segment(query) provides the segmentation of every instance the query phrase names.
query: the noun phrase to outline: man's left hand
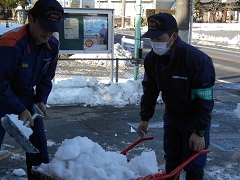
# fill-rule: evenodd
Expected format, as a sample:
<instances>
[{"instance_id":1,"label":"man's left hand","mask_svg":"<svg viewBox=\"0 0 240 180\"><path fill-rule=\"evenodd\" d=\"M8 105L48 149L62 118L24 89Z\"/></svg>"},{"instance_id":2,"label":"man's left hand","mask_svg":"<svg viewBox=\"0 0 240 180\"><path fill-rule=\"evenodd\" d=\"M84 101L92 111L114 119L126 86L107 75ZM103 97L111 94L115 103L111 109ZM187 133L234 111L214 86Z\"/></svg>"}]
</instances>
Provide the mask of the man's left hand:
<instances>
[{"instance_id":1,"label":"man's left hand","mask_svg":"<svg viewBox=\"0 0 240 180\"><path fill-rule=\"evenodd\" d=\"M205 147L205 141L204 137L201 137L194 133L193 133L190 138L189 141L189 147L195 151L200 152L198 151L202 151Z\"/></svg>"},{"instance_id":2,"label":"man's left hand","mask_svg":"<svg viewBox=\"0 0 240 180\"><path fill-rule=\"evenodd\" d=\"M46 106L43 102L40 102L36 103L41 110L44 114L45 118L43 119L47 119L48 115L48 110L47 112Z\"/></svg>"}]
</instances>

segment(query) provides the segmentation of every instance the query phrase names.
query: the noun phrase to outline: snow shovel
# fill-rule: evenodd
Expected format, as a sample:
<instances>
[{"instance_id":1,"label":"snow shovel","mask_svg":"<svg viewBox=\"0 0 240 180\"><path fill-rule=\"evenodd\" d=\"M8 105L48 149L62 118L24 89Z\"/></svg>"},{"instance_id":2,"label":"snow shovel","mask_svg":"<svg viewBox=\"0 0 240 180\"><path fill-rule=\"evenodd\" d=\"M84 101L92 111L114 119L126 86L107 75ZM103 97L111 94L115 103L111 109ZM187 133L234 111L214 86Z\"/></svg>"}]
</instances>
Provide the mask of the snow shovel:
<instances>
[{"instance_id":1,"label":"snow shovel","mask_svg":"<svg viewBox=\"0 0 240 180\"><path fill-rule=\"evenodd\" d=\"M1 120L2 125L6 131L7 131L9 135L15 139L15 140L23 149L24 150L29 153L39 153L39 151L19 129L13 122L9 116L8 114ZM32 115L33 121L36 117L43 118L44 118L44 114L36 104L33 104L32 109ZM28 120L23 123L24 126L29 127L30 125L30 121Z\"/></svg>"}]
</instances>

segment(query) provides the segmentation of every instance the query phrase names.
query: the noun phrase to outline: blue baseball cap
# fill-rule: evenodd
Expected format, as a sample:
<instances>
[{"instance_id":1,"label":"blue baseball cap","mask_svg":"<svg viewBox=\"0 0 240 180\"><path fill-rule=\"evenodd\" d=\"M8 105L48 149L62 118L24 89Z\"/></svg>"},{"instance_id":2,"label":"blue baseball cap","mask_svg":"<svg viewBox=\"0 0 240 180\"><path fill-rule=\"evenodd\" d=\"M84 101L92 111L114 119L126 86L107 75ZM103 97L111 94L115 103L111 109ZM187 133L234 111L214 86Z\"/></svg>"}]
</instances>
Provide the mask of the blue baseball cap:
<instances>
[{"instance_id":1,"label":"blue baseball cap","mask_svg":"<svg viewBox=\"0 0 240 180\"><path fill-rule=\"evenodd\" d=\"M177 23L175 18L170 14L166 13L158 13L160 14L155 14L149 17L148 20L148 31L140 37L149 38L155 38L159 37L165 33L169 30L178 29Z\"/></svg>"},{"instance_id":2,"label":"blue baseball cap","mask_svg":"<svg viewBox=\"0 0 240 180\"><path fill-rule=\"evenodd\" d=\"M38 0L35 4L33 8L34 11L36 12L38 21L42 29L46 31L53 32L59 32L61 31L60 22L62 20L64 11L62 7L58 1L54 0Z\"/></svg>"}]
</instances>

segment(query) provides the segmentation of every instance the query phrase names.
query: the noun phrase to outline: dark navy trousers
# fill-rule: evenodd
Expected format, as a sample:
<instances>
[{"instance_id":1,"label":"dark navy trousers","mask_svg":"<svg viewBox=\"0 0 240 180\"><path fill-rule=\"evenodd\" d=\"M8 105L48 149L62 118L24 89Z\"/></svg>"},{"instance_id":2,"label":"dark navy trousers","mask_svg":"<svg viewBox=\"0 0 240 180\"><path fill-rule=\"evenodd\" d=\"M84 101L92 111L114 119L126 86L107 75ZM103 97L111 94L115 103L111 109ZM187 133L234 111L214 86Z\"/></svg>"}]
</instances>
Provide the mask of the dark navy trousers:
<instances>
[{"instance_id":1,"label":"dark navy trousers","mask_svg":"<svg viewBox=\"0 0 240 180\"><path fill-rule=\"evenodd\" d=\"M34 126L32 127L33 133L29 138L30 142L41 152L36 154L26 153L26 160L27 168L28 180L40 180L40 178L35 175L34 176L31 172L32 166L37 166L41 164L42 163L49 163L49 158L47 148L47 143L44 126L43 119L39 118L36 118L34 121ZM0 123L0 145L1 147L2 143L5 133L5 130Z\"/></svg>"},{"instance_id":2,"label":"dark navy trousers","mask_svg":"<svg viewBox=\"0 0 240 180\"><path fill-rule=\"evenodd\" d=\"M169 173L173 170L179 165L193 154L196 153L189 146L189 140L195 129L195 125L194 118L192 115L187 116L183 116L175 115L169 112L165 111L164 118L164 141L165 163L166 172ZM196 158L188 165L183 169L187 172L200 173L204 173L204 168L206 164L206 157L208 157L204 154L205 155L200 155ZM210 143L209 137L210 123L209 125L205 130L205 149L207 149Z\"/></svg>"},{"instance_id":3,"label":"dark navy trousers","mask_svg":"<svg viewBox=\"0 0 240 180\"><path fill-rule=\"evenodd\" d=\"M43 119L40 118L36 118L34 121L34 126L32 127L33 133L29 138L30 142L40 151L40 153L34 154L30 153L26 153L26 159L28 178L30 180L36 180L41 179L31 173L32 166L37 166L41 164L42 163L49 163L49 158L47 148L47 140L46 138L44 126Z\"/></svg>"}]
</instances>

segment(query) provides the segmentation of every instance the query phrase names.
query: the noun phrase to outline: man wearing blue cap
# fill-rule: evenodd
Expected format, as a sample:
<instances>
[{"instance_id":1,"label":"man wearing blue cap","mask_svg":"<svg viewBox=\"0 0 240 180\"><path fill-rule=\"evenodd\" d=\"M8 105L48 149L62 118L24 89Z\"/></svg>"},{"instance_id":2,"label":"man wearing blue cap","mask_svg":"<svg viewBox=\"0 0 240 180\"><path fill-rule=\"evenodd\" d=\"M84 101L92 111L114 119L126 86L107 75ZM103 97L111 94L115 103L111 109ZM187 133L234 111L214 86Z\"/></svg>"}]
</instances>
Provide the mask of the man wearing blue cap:
<instances>
[{"instance_id":1,"label":"man wearing blue cap","mask_svg":"<svg viewBox=\"0 0 240 180\"><path fill-rule=\"evenodd\" d=\"M45 135L43 119L37 117L33 122L31 108L34 103L36 103L44 113L46 118L48 114L45 104L52 88L52 80L55 74L58 59L59 41L53 36L53 32L57 32L61 31L60 22L63 16L63 9L59 2L55 0L38 0L35 4L33 8L29 10L28 17L28 24L5 33L0 39L0 103L0 117L3 117L7 114L15 114L19 115L19 119L25 121L30 120L33 133L29 138L31 142L40 152L36 154L26 153L26 159L28 179L31 180L36 180L40 178L32 174L31 171L32 166L37 166L43 163L48 163L49 161L46 136ZM1 145L5 134L5 130L0 123L0 145Z\"/></svg>"},{"instance_id":2,"label":"man wearing blue cap","mask_svg":"<svg viewBox=\"0 0 240 180\"><path fill-rule=\"evenodd\" d=\"M165 104L164 121L164 149L165 155L164 157L166 162L165 167L166 172L169 173L194 153L202 150L208 148L209 144L209 132L211 121L211 112L214 106L212 85L213 86L215 82L215 71L212 60L209 56L196 48L182 41L178 34L178 28L176 20L171 14L166 13L154 14L148 18L148 31L141 37L150 38L152 49L145 58L144 62L145 74L142 82L143 88L143 94L141 100L141 112L140 110L141 121L138 127L138 133L142 138L146 132L147 134L148 122L153 115L155 110L156 101L161 90L162 98ZM204 168L206 164L206 155L200 155L184 168L186 172L186 180L203 180Z\"/></svg>"}]
</instances>

